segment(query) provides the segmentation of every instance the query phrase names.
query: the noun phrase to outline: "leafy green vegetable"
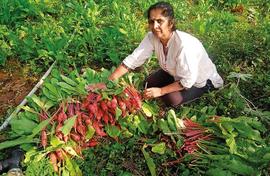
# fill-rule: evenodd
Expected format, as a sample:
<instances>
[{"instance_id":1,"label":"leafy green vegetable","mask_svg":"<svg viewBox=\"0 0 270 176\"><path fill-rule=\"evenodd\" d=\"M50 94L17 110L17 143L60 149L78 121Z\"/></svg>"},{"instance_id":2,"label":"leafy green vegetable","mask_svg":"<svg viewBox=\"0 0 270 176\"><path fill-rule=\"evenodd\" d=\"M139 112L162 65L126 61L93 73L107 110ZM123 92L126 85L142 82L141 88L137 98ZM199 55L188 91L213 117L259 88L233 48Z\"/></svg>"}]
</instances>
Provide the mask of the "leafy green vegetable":
<instances>
[{"instance_id":1,"label":"leafy green vegetable","mask_svg":"<svg viewBox=\"0 0 270 176\"><path fill-rule=\"evenodd\" d=\"M144 157L146 161L146 162L151 174L151 176L155 176L157 175L156 172L156 166L153 159L150 157L149 153L146 152L145 149L147 146L148 145L144 145L141 150L142 150Z\"/></svg>"},{"instance_id":2,"label":"leafy green vegetable","mask_svg":"<svg viewBox=\"0 0 270 176\"><path fill-rule=\"evenodd\" d=\"M75 116L71 117L66 120L65 120L64 124L61 128L60 130L62 131L65 136L69 134L71 130L75 123L77 116L76 114Z\"/></svg>"},{"instance_id":3,"label":"leafy green vegetable","mask_svg":"<svg viewBox=\"0 0 270 176\"><path fill-rule=\"evenodd\" d=\"M106 125L105 128L106 131L109 136L114 138L119 136L121 132L119 128L115 126L111 125Z\"/></svg>"},{"instance_id":4,"label":"leafy green vegetable","mask_svg":"<svg viewBox=\"0 0 270 176\"><path fill-rule=\"evenodd\" d=\"M156 153L161 154L161 155L165 153L166 147L165 143L164 142L157 144L153 145L152 150L152 152Z\"/></svg>"}]
</instances>

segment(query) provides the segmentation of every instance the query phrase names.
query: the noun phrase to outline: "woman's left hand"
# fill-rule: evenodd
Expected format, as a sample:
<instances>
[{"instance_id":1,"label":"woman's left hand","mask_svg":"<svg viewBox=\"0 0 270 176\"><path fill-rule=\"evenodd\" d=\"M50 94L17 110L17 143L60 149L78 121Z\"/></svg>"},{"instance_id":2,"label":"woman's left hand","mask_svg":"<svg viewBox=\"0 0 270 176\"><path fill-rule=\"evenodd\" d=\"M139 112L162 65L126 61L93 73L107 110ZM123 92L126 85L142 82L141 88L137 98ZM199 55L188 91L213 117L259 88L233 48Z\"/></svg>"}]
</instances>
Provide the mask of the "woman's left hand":
<instances>
[{"instance_id":1,"label":"woman's left hand","mask_svg":"<svg viewBox=\"0 0 270 176\"><path fill-rule=\"evenodd\" d=\"M161 88L156 87L152 87L152 88L145 89L143 94L144 98L149 99L158 97L162 96L162 93Z\"/></svg>"}]
</instances>

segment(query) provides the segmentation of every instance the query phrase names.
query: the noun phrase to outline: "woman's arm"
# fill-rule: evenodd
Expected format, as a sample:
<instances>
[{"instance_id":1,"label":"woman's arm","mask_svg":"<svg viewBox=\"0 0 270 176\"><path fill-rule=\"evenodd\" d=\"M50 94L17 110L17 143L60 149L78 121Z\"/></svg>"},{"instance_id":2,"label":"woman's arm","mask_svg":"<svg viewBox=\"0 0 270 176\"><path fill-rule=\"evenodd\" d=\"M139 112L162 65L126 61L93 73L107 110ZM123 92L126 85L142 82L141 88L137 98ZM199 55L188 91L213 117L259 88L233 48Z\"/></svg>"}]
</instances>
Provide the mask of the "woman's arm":
<instances>
[{"instance_id":1,"label":"woman's arm","mask_svg":"<svg viewBox=\"0 0 270 176\"><path fill-rule=\"evenodd\" d=\"M117 79L119 78L128 72L129 70L123 63L119 65L114 72L110 75L108 79L112 81Z\"/></svg>"},{"instance_id":2,"label":"woman's arm","mask_svg":"<svg viewBox=\"0 0 270 176\"><path fill-rule=\"evenodd\" d=\"M183 90L184 88L179 81L173 83L168 85L161 88L155 87L149 88L144 91L144 97L148 99L150 98L154 98L159 97L172 92Z\"/></svg>"},{"instance_id":3,"label":"woman's arm","mask_svg":"<svg viewBox=\"0 0 270 176\"><path fill-rule=\"evenodd\" d=\"M108 80L111 80L112 81L117 79L124 75L124 74L128 72L129 69L123 64L120 64L116 69L108 78ZM96 89L104 89L106 88L106 84L103 82L99 83L98 83L87 85L86 88L88 91L92 91Z\"/></svg>"}]
</instances>

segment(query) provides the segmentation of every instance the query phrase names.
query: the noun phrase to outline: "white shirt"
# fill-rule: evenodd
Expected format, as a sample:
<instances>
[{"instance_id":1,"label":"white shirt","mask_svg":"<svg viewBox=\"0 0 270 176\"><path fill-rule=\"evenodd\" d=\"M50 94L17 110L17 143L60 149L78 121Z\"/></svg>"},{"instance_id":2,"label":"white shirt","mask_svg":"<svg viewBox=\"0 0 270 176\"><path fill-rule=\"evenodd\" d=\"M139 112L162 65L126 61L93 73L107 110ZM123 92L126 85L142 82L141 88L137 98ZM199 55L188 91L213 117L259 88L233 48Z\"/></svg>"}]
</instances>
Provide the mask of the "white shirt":
<instances>
[{"instance_id":1,"label":"white shirt","mask_svg":"<svg viewBox=\"0 0 270 176\"><path fill-rule=\"evenodd\" d=\"M223 80L217 72L216 67L213 63L209 57L202 44L198 39L191 35L187 33L181 31L175 30L167 44L167 56L165 56L162 43L160 41L152 32L149 32L142 41L138 47L134 50L132 54L126 57L123 62L128 68L134 69L140 66L149 58L150 58L154 51L158 59L160 67L174 77L175 81L180 81L180 82L184 88L190 88L193 86L200 88L205 86L208 79L211 80L215 88L220 88L223 84Z\"/></svg>"}]
</instances>

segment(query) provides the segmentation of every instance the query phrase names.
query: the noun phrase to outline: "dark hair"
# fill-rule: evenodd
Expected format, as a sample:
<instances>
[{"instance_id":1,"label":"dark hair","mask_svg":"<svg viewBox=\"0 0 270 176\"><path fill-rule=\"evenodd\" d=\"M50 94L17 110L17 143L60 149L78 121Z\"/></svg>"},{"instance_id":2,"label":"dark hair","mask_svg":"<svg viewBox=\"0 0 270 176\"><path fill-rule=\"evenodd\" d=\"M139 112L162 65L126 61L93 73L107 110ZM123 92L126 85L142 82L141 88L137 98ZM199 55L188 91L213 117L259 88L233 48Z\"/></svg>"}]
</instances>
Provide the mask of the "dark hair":
<instances>
[{"instance_id":1,"label":"dark hair","mask_svg":"<svg viewBox=\"0 0 270 176\"><path fill-rule=\"evenodd\" d=\"M170 22L173 24L172 31L175 31L176 29L176 27L174 15L174 11L172 5L170 3L161 1L162 2L158 2L150 6L148 10L147 11L147 17L149 20L150 16L150 12L155 9L161 9L162 11L162 13L161 13L164 17L168 17Z\"/></svg>"}]
</instances>

